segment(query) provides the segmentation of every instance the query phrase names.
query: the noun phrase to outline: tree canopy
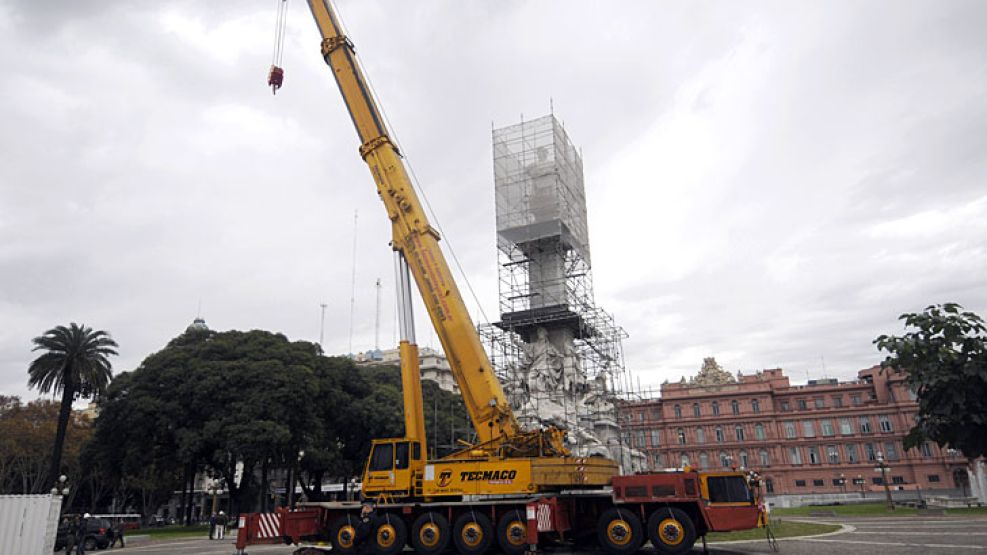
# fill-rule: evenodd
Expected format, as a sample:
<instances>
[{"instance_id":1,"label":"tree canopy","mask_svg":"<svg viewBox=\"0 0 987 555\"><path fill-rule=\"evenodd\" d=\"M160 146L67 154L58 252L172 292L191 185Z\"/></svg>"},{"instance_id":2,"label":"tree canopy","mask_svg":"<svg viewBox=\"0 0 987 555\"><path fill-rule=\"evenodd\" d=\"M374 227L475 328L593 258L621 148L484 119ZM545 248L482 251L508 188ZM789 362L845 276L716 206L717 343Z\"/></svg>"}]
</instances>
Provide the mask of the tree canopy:
<instances>
[{"instance_id":1,"label":"tree canopy","mask_svg":"<svg viewBox=\"0 0 987 555\"><path fill-rule=\"evenodd\" d=\"M116 475L110 481L125 483L133 501L139 501L142 512L150 512L174 490L180 490L196 472L206 472L221 482L233 500L233 510L263 509L272 489L268 479L276 470L295 471L308 497L319 499L322 480L341 481L360 474L373 438L403 435L402 402L397 368L357 368L349 358L323 356L317 344L290 340L280 334L257 330L220 332L191 328L159 351L147 357L136 370L120 374L108 389L101 406L90 463ZM453 403L459 399L428 384L424 387L431 418L438 416L442 433L441 441L452 443L450 433L465 437L463 423L450 425L450 418L463 420L465 411Z\"/></svg>"},{"instance_id":2,"label":"tree canopy","mask_svg":"<svg viewBox=\"0 0 987 555\"><path fill-rule=\"evenodd\" d=\"M972 312L965 312L960 305L953 303L928 306L923 312L903 314L898 319L904 321L906 332L903 336L882 335L875 339L878 349L889 353L882 366L905 370L907 376L906 383L916 393L919 410L916 425L905 439L905 448L915 447L926 439L934 440L940 447L947 445L972 458L987 454L987 331L981 318Z\"/></svg>"}]
</instances>

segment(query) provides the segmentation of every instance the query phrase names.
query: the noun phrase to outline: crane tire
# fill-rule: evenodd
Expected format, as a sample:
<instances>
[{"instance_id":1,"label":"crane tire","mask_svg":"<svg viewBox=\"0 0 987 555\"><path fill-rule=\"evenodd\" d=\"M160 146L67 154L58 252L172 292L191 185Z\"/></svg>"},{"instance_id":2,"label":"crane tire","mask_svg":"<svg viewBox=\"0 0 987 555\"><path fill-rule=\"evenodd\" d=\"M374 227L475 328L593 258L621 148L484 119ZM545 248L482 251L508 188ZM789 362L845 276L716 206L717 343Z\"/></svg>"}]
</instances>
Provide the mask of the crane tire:
<instances>
[{"instance_id":1,"label":"crane tire","mask_svg":"<svg viewBox=\"0 0 987 555\"><path fill-rule=\"evenodd\" d=\"M649 516L646 529L648 537L658 553L665 555L678 555L690 551L697 538L695 525L689 515L681 509L673 507L663 507L657 509Z\"/></svg>"},{"instance_id":2,"label":"crane tire","mask_svg":"<svg viewBox=\"0 0 987 555\"><path fill-rule=\"evenodd\" d=\"M629 509L614 507L606 511L600 516L597 526L597 533L600 546L610 555L627 555L637 552L643 543L644 535L640 519Z\"/></svg>"},{"instance_id":3,"label":"crane tire","mask_svg":"<svg viewBox=\"0 0 987 555\"><path fill-rule=\"evenodd\" d=\"M502 552L506 555L520 555L524 553L527 547L527 523L524 518L521 510L516 509L507 512L502 515L498 522L496 533L498 544Z\"/></svg>"},{"instance_id":4,"label":"crane tire","mask_svg":"<svg viewBox=\"0 0 987 555\"><path fill-rule=\"evenodd\" d=\"M489 549L493 538L493 527L488 517L481 512L468 511L457 518L453 527L453 539L458 552L463 555L481 555Z\"/></svg>"},{"instance_id":5,"label":"crane tire","mask_svg":"<svg viewBox=\"0 0 987 555\"><path fill-rule=\"evenodd\" d=\"M419 555L437 555L445 551L448 546L450 538L450 527L447 519L438 512L426 512L418 517L412 525L410 537L412 546Z\"/></svg>"},{"instance_id":6,"label":"crane tire","mask_svg":"<svg viewBox=\"0 0 987 555\"><path fill-rule=\"evenodd\" d=\"M336 519L330 527L330 536L333 552L345 555L356 554L359 548L356 542L356 525L358 518L352 515L344 515Z\"/></svg>"},{"instance_id":7,"label":"crane tire","mask_svg":"<svg viewBox=\"0 0 987 555\"><path fill-rule=\"evenodd\" d=\"M377 522L372 536L367 540L371 542L372 551L374 555L397 555L403 550L407 542L407 526L400 515L385 513L377 517Z\"/></svg>"}]
</instances>

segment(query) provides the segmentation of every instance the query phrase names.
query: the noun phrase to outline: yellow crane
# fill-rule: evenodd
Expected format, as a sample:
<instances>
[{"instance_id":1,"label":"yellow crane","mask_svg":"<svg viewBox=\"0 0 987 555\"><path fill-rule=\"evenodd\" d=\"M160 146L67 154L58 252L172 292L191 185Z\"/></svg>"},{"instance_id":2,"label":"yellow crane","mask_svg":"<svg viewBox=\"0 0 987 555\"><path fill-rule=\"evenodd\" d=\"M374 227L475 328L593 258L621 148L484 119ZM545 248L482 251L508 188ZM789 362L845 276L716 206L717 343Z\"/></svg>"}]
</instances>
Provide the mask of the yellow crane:
<instances>
[{"instance_id":1,"label":"yellow crane","mask_svg":"<svg viewBox=\"0 0 987 555\"><path fill-rule=\"evenodd\" d=\"M307 0L322 37L321 51L334 76L360 140L359 154L367 164L392 226L391 245L396 254L398 284L401 369L405 427L405 437L374 440L363 478L363 495L383 499L436 498L483 494L524 494L567 487L606 485L618 469L614 461L598 457L587 459L573 458L564 444L564 432L554 427L530 431L522 431L496 376L438 243L441 236L429 223L399 151L395 145L356 58L352 41L345 35L330 0ZM411 281L413 277L444 351L479 440L440 460L427 461L418 351L415 341L411 304Z\"/></svg>"}]
</instances>

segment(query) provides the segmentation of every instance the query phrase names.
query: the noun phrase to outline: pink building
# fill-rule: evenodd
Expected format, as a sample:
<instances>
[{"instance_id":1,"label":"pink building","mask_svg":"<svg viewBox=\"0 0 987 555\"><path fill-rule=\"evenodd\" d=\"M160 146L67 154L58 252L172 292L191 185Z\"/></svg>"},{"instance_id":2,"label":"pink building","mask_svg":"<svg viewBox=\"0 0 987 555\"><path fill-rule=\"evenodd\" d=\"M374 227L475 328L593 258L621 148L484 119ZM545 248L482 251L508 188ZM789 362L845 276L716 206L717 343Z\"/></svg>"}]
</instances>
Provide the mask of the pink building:
<instances>
[{"instance_id":1,"label":"pink building","mask_svg":"<svg viewBox=\"0 0 987 555\"><path fill-rule=\"evenodd\" d=\"M893 490L963 490L967 488L966 460L931 443L906 451L901 443L911 427L918 409L912 393L904 386L904 375L895 371L882 371L878 366L860 371L857 380L842 383L834 379L810 380L808 385L792 386L780 368L734 377L706 358L703 369L692 381L662 384L660 398L629 402L620 407L627 443L646 453L652 468L677 467L686 463L702 469L733 467L757 470L763 477L768 494L865 494L870 491L883 493L882 473L875 471L880 456L889 464L888 481Z\"/></svg>"}]
</instances>

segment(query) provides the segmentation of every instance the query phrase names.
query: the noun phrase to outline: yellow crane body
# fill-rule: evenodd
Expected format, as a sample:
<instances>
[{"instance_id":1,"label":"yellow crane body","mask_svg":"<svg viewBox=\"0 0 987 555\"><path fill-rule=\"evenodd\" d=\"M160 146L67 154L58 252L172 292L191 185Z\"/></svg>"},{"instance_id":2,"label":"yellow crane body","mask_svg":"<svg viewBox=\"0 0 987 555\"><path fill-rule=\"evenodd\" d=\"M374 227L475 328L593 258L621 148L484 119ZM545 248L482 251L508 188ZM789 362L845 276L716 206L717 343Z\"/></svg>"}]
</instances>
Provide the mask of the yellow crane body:
<instances>
[{"instance_id":1,"label":"yellow crane body","mask_svg":"<svg viewBox=\"0 0 987 555\"><path fill-rule=\"evenodd\" d=\"M359 153L369 168L392 227L392 248L402 256L419 290L433 327L442 345L479 441L439 461L426 461L426 444L417 345L402 340L400 347L406 437L374 440L364 473L363 490L365 496L394 498L459 496L467 494L523 494L575 486L605 485L618 470L616 463L606 458L574 458L564 446L564 432L555 428L524 432L515 418L439 246L440 234L430 225L399 152L392 139L355 56L352 42L345 35L329 0L307 0L322 37L322 56L330 66L360 139Z\"/></svg>"}]
</instances>

